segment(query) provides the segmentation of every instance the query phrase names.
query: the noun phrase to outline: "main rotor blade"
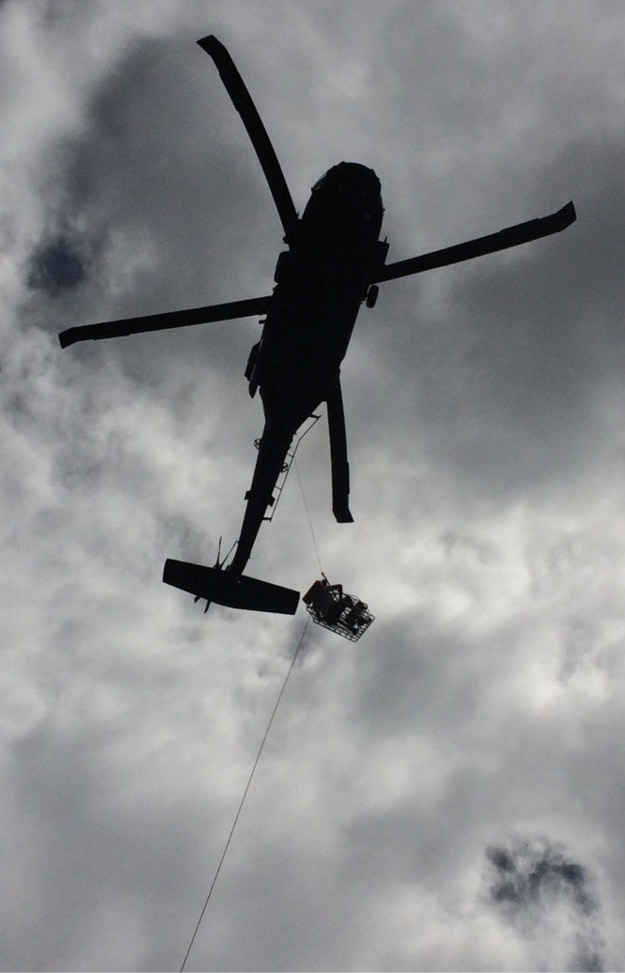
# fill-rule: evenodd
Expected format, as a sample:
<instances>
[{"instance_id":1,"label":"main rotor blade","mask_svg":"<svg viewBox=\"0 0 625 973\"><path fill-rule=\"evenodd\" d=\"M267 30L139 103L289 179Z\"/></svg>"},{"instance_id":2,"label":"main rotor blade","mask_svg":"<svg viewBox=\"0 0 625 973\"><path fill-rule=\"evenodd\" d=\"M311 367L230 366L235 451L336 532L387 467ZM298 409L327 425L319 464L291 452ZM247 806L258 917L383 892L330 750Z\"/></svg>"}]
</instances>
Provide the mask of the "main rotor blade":
<instances>
[{"instance_id":1,"label":"main rotor blade","mask_svg":"<svg viewBox=\"0 0 625 973\"><path fill-rule=\"evenodd\" d=\"M496 233L457 245L384 266L371 278L371 282L377 283L402 277L449 265L516 246L562 231L576 220L576 214L573 202L569 202L562 209L548 216L506 228Z\"/></svg>"},{"instance_id":2,"label":"main rotor blade","mask_svg":"<svg viewBox=\"0 0 625 973\"><path fill-rule=\"evenodd\" d=\"M266 130L244 82L229 53L223 44L212 34L196 42L212 58L234 105L240 115L260 162L279 214L287 240L292 233L297 222L297 215L290 192L273 147Z\"/></svg>"},{"instance_id":3,"label":"main rotor blade","mask_svg":"<svg viewBox=\"0 0 625 973\"><path fill-rule=\"evenodd\" d=\"M215 322L263 314L268 310L271 297L262 297L253 299L164 313L69 328L59 334L59 340L62 348L82 340L93 340L117 337L133 334Z\"/></svg>"}]
</instances>

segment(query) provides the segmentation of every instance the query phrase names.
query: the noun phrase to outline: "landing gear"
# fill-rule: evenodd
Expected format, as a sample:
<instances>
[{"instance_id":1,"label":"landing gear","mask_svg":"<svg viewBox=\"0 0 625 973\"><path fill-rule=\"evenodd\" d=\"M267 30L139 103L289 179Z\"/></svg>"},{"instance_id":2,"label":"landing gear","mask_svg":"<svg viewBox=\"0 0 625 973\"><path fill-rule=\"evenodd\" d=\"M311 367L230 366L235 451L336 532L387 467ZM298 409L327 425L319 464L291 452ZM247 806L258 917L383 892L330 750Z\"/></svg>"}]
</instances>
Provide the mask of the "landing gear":
<instances>
[{"instance_id":1,"label":"landing gear","mask_svg":"<svg viewBox=\"0 0 625 973\"><path fill-rule=\"evenodd\" d=\"M369 288L366 295L365 302L367 308L372 309L376 304L379 292L379 288L377 284L372 284Z\"/></svg>"}]
</instances>

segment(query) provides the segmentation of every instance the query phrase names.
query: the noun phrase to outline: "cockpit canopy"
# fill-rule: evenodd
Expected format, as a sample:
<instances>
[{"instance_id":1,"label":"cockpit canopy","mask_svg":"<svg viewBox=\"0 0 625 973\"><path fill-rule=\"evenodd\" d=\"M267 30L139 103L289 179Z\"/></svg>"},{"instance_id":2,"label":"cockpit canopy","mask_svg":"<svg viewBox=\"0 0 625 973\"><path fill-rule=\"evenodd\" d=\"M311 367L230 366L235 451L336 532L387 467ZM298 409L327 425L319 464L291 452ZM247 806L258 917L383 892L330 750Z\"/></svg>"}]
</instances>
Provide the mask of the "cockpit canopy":
<instances>
[{"instance_id":1,"label":"cockpit canopy","mask_svg":"<svg viewBox=\"0 0 625 973\"><path fill-rule=\"evenodd\" d=\"M340 191L349 187L355 189L360 187L363 192L373 192L379 194L381 190L381 183L375 172L371 169L359 163L343 161L329 169L312 187L313 193L322 187Z\"/></svg>"}]
</instances>

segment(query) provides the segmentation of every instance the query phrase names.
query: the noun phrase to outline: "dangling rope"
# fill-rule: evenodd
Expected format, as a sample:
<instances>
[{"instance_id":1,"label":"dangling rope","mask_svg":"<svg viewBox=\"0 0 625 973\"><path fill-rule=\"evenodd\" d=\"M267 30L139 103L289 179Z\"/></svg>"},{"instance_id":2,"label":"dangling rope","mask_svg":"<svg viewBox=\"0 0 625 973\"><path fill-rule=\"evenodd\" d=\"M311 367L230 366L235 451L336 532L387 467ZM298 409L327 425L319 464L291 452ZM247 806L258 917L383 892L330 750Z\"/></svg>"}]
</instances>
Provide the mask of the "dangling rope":
<instances>
[{"instance_id":1,"label":"dangling rope","mask_svg":"<svg viewBox=\"0 0 625 973\"><path fill-rule=\"evenodd\" d=\"M192 947L210 900L214 888L230 844L241 813L266 741L288 681L303 643L310 618L310 615L305 622L304 628L270 718L245 788L222 854L204 904L180 969L180 973L183 973Z\"/></svg>"}]
</instances>

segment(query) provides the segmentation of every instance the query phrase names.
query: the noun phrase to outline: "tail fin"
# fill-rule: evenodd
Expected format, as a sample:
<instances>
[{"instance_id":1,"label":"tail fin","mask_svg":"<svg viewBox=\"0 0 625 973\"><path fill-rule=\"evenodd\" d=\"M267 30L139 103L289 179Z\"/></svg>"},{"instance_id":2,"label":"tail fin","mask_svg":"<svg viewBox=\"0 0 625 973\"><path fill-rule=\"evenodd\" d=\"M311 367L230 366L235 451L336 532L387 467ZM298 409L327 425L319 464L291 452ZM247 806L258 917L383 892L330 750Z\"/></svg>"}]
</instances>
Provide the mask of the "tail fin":
<instances>
[{"instance_id":1,"label":"tail fin","mask_svg":"<svg viewBox=\"0 0 625 973\"><path fill-rule=\"evenodd\" d=\"M249 577L234 575L227 571L167 558L164 568L163 577L164 582L196 596L227 607L258 611L295 615L299 599L299 592Z\"/></svg>"}]
</instances>

